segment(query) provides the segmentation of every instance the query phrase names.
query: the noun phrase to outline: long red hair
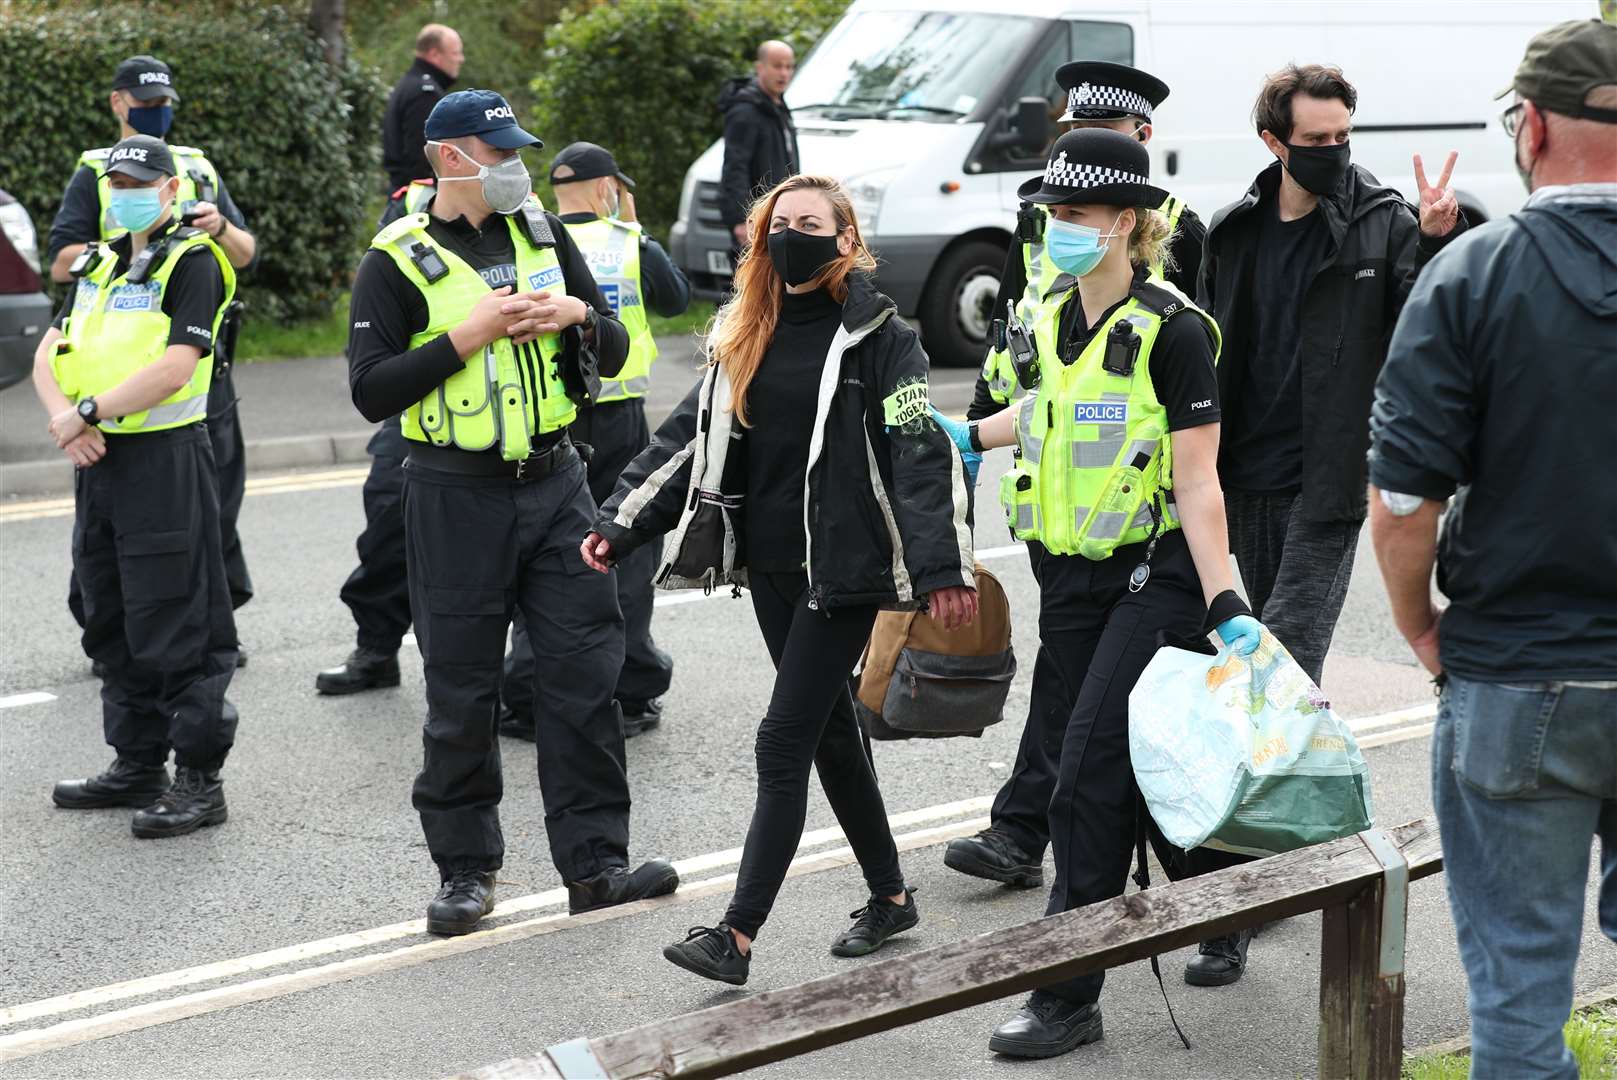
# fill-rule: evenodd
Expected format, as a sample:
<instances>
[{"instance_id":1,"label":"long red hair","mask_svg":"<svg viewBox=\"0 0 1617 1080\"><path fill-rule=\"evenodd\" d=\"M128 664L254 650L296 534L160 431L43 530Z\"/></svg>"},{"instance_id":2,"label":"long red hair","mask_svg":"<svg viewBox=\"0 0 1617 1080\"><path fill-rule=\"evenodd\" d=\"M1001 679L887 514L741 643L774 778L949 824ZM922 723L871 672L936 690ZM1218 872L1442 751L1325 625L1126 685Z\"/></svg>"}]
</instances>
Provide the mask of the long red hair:
<instances>
[{"instance_id":1,"label":"long red hair","mask_svg":"<svg viewBox=\"0 0 1617 1080\"><path fill-rule=\"evenodd\" d=\"M799 174L789 177L753 203L746 221L748 242L736 270L733 294L716 313L707 331L706 350L709 364L721 364L730 382L735 412L743 426L749 426L746 407L747 392L776 329L784 293L784 284L774 268L768 252L769 225L778 199L787 192L809 189L821 192L830 204L838 236L851 227L853 242L849 252L830 263L809 284L824 288L840 303L846 301L849 276L856 271L873 271L877 263L865 243L850 199L840 182L829 176Z\"/></svg>"}]
</instances>

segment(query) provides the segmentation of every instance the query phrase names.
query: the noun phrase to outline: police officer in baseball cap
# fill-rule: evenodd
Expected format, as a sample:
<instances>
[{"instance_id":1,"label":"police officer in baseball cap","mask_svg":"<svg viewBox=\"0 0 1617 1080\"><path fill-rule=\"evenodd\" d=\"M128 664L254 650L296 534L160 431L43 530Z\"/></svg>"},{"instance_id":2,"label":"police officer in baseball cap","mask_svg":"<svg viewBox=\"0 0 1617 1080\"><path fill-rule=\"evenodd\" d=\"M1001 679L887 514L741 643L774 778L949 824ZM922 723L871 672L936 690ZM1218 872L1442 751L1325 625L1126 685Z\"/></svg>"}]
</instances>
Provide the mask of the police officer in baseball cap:
<instances>
[{"instance_id":1,"label":"police officer in baseball cap","mask_svg":"<svg viewBox=\"0 0 1617 1080\"><path fill-rule=\"evenodd\" d=\"M468 934L493 906L494 875L504 862L498 813L503 784L496 726L504 645L514 610L523 612L538 667L539 770L550 849L574 913L672 892L679 880L672 865L655 859L631 871L628 864L629 795L621 715L613 695L625 644L613 579L582 572L578 544L596 515L583 460L567 433L580 405L592 402L602 379L617 376L628 354L628 337L562 222L539 206L519 150L541 142L519 125L503 96L474 88L449 94L435 106L424 127L438 188L426 211L399 218L379 232L359 265L353 291L348 354L352 394L359 411L373 423L402 412L406 442L404 518L410 598L427 690L423 765L412 794L442 884L427 910L427 929L440 934Z\"/></svg>"}]
</instances>

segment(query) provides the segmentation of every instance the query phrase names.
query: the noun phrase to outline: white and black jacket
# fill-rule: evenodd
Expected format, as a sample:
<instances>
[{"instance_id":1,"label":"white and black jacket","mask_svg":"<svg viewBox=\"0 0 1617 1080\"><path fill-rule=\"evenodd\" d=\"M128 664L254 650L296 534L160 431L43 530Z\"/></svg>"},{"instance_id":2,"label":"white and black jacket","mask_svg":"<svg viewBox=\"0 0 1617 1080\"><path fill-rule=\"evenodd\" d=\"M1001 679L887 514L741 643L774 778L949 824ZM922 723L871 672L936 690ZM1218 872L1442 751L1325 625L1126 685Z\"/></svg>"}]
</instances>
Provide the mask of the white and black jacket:
<instances>
[{"instance_id":1,"label":"white and black jacket","mask_svg":"<svg viewBox=\"0 0 1617 1080\"><path fill-rule=\"evenodd\" d=\"M974 587L972 538L967 524L968 493L960 455L928 413L928 361L915 331L895 318L895 305L863 275L855 275L823 367L806 477L805 528L811 603L820 608L872 604L893 608L917 608L931 591L954 586ZM625 469L596 526L618 558L662 534L670 534L654 582L664 589L703 588L748 584L742 528L745 494L746 428L735 422L729 379L715 363L652 437L652 444Z\"/></svg>"}]
</instances>

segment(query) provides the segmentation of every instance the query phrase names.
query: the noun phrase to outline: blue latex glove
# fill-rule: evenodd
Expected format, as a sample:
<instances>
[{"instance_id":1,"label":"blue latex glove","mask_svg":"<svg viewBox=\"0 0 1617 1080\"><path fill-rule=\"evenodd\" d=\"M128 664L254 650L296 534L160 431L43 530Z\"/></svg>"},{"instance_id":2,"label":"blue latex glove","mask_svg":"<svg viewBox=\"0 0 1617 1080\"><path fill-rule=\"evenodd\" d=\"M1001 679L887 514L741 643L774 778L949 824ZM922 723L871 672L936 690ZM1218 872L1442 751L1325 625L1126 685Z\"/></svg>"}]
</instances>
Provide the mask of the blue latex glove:
<instances>
[{"instance_id":1,"label":"blue latex glove","mask_svg":"<svg viewBox=\"0 0 1617 1080\"><path fill-rule=\"evenodd\" d=\"M967 473L969 485L974 488L976 487L981 464L983 459L982 453L966 450L961 455Z\"/></svg>"},{"instance_id":2,"label":"blue latex glove","mask_svg":"<svg viewBox=\"0 0 1617 1080\"><path fill-rule=\"evenodd\" d=\"M1224 643L1236 655L1244 657L1253 654L1259 646L1263 625L1253 616L1244 614L1231 617L1216 627L1216 632Z\"/></svg>"},{"instance_id":3,"label":"blue latex glove","mask_svg":"<svg viewBox=\"0 0 1617 1080\"><path fill-rule=\"evenodd\" d=\"M930 406L931 417L950 438L956 447L964 454L973 452L970 441L969 424L964 421L955 420L944 415L935 406Z\"/></svg>"}]
</instances>

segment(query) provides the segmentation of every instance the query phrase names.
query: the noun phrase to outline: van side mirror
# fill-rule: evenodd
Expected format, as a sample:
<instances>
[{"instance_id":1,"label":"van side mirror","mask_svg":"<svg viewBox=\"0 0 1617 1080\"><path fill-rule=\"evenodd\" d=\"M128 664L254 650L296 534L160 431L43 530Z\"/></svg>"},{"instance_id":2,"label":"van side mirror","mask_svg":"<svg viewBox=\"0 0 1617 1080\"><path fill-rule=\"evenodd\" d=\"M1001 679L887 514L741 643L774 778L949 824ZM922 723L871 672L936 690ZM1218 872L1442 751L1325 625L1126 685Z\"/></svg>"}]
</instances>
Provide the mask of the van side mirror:
<instances>
[{"instance_id":1,"label":"van side mirror","mask_svg":"<svg viewBox=\"0 0 1617 1080\"><path fill-rule=\"evenodd\" d=\"M991 144L994 148L1013 150L1024 156L1033 157L1043 153L1050 136L1049 104L1044 98L1030 96L1019 99L1009 117L1004 129L993 136Z\"/></svg>"}]
</instances>

